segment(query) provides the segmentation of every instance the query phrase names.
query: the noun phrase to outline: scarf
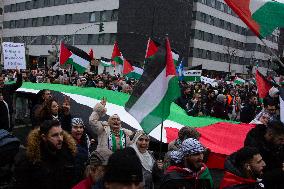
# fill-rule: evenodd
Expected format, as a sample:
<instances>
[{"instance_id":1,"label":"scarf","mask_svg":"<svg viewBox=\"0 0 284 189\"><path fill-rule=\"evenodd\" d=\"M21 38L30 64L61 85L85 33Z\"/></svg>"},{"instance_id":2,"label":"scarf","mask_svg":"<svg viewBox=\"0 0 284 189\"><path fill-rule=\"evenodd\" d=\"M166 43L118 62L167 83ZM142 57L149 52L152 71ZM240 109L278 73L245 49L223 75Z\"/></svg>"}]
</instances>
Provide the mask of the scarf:
<instances>
[{"instance_id":1,"label":"scarf","mask_svg":"<svg viewBox=\"0 0 284 189\"><path fill-rule=\"evenodd\" d=\"M145 133L141 132L137 132L137 135L135 135L133 140L133 144L130 145L130 147L132 147L136 152L136 153L140 160L143 167L143 168L152 173L152 169L155 162L155 161L152 156L148 151L148 149L145 153L141 153L138 148L136 142L137 144L138 139L143 135L145 135ZM148 134L147 137L149 137Z\"/></svg>"},{"instance_id":2,"label":"scarf","mask_svg":"<svg viewBox=\"0 0 284 189\"><path fill-rule=\"evenodd\" d=\"M108 138L108 145L109 149L113 151L114 152L118 151L117 150L117 145L115 133L114 133L111 131ZM120 130L119 133L119 144L120 148L118 149L122 149L126 147L126 136L123 130Z\"/></svg>"}]
</instances>

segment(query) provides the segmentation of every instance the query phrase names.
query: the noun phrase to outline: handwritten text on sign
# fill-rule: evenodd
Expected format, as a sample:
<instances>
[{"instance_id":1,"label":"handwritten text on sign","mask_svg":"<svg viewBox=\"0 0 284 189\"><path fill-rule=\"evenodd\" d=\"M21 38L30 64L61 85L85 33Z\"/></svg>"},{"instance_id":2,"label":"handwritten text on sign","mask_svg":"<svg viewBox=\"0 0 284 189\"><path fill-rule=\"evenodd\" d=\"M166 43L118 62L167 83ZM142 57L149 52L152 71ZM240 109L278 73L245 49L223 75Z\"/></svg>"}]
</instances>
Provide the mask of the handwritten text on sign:
<instances>
[{"instance_id":1,"label":"handwritten text on sign","mask_svg":"<svg viewBox=\"0 0 284 189\"><path fill-rule=\"evenodd\" d=\"M19 69L26 69L25 51L25 47L23 43L15 43L9 42L5 42L3 43L2 43L4 59L4 69L16 69L16 67Z\"/></svg>"}]
</instances>

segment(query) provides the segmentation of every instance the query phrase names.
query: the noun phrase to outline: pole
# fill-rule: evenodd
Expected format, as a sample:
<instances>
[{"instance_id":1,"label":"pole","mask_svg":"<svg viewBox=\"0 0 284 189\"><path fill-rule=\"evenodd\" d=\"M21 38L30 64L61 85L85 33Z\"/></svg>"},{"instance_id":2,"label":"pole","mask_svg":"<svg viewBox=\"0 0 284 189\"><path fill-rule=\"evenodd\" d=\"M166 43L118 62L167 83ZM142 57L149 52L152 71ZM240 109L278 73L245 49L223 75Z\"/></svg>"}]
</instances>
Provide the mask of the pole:
<instances>
[{"instance_id":1,"label":"pole","mask_svg":"<svg viewBox=\"0 0 284 189\"><path fill-rule=\"evenodd\" d=\"M163 121L162 119L161 128L160 140L160 144L159 155L159 160L163 159L162 158L162 150L163 142L162 141L163 137L162 139L163 135Z\"/></svg>"}]
</instances>

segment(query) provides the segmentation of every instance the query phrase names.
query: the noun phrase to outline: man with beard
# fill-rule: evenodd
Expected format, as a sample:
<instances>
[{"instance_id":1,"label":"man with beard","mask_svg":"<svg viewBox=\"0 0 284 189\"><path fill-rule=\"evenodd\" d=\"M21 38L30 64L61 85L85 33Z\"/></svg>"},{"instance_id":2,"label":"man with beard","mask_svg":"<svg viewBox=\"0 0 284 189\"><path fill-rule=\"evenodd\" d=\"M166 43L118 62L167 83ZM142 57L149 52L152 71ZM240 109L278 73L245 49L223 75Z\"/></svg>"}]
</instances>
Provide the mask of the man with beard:
<instances>
[{"instance_id":1,"label":"man with beard","mask_svg":"<svg viewBox=\"0 0 284 189\"><path fill-rule=\"evenodd\" d=\"M277 189L284 188L284 124L279 121L270 121L267 126L265 125L258 125L254 128L249 131L246 137L244 144L245 146L249 146L257 148L266 164L264 171L263 179L264 181L265 187L270 188Z\"/></svg>"},{"instance_id":2,"label":"man with beard","mask_svg":"<svg viewBox=\"0 0 284 189\"><path fill-rule=\"evenodd\" d=\"M113 151L114 152L125 148L131 144L129 136L132 135L132 131L122 128L121 127L121 122L120 117L116 114L110 116L107 122L105 121L99 121L105 114L107 110L105 107L106 105L106 99L103 99L100 103L96 104L92 113L89 118L89 123L91 127L91 129L98 137L98 144L97 149L104 148L108 148L108 149Z\"/></svg>"},{"instance_id":3,"label":"man with beard","mask_svg":"<svg viewBox=\"0 0 284 189\"><path fill-rule=\"evenodd\" d=\"M171 151L170 153L171 165L167 169L160 185L160 189L172 189L189 188L208 189L213 187L212 177L211 176L209 170L203 162L204 155L205 149L202 145L198 140L192 138L188 138L182 142L181 148L177 151Z\"/></svg>"},{"instance_id":4,"label":"man with beard","mask_svg":"<svg viewBox=\"0 0 284 189\"><path fill-rule=\"evenodd\" d=\"M246 105L241 109L240 116L240 121L244 123L249 123L255 118L256 114L257 97L255 95L251 95L249 99L249 102L244 104Z\"/></svg>"},{"instance_id":5,"label":"man with beard","mask_svg":"<svg viewBox=\"0 0 284 189\"><path fill-rule=\"evenodd\" d=\"M26 152L19 157L15 167L15 178L16 182L14 188L22 188L39 189L37 188L46 189L70 189L78 180L78 175L76 175L76 170L74 157L76 154L76 143L71 135L62 129L59 120L48 120L43 122L41 126L31 131L27 139L27 143Z\"/></svg>"},{"instance_id":6,"label":"man with beard","mask_svg":"<svg viewBox=\"0 0 284 189\"><path fill-rule=\"evenodd\" d=\"M225 163L225 173L222 181L220 187L220 189L260 189L265 188L260 178L263 173L263 170L265 166L266 165L261 156L259 152L256 148L246 147L244 147L231 155L228 157Z\"/></svg>"}]
</instances>

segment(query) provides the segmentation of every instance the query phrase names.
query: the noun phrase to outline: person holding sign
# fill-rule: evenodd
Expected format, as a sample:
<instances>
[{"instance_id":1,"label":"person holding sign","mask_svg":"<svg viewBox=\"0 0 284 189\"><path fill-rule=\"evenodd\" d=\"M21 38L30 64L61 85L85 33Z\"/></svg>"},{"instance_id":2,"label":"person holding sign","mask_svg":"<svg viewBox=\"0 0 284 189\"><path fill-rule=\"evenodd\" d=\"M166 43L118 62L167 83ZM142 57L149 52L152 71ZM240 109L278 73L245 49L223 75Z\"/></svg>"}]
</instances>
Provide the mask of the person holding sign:
<instances>
[{"instance_id":1,"label":"person holding sign","mask_svg":"<svg viewBox=\"0 0 284 189\"><path fill-rule=\"evenodd\" d=\"M0 129L6 129L4 130L12 131L13 127L12 117L13 113L13 104L12 106L13 100L13 94L16 90L22 86L22 75L20 72L20 70L16 69L16 76L17 80L16 83L10 84L4 84L4 79L2 75L0 75Z\"/></svg>"}]
</instances>

